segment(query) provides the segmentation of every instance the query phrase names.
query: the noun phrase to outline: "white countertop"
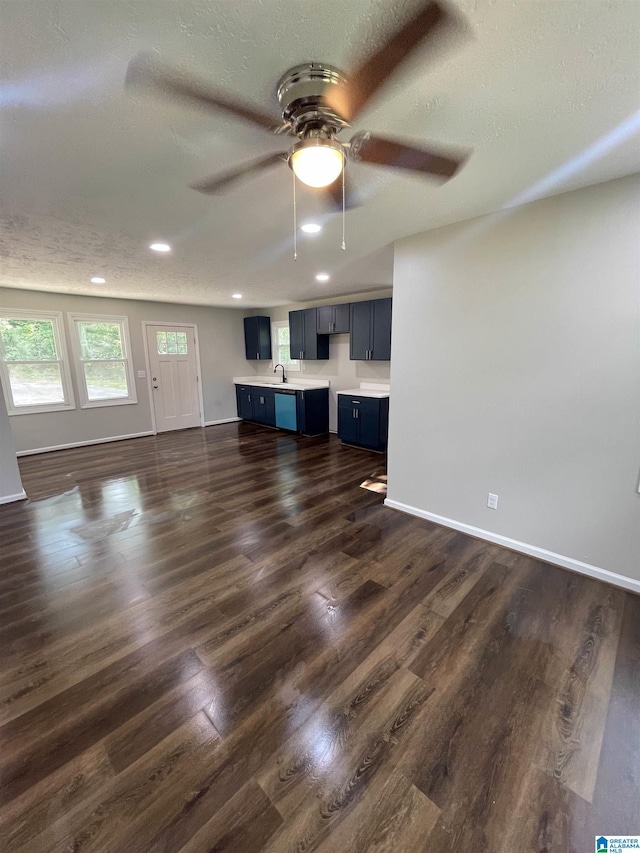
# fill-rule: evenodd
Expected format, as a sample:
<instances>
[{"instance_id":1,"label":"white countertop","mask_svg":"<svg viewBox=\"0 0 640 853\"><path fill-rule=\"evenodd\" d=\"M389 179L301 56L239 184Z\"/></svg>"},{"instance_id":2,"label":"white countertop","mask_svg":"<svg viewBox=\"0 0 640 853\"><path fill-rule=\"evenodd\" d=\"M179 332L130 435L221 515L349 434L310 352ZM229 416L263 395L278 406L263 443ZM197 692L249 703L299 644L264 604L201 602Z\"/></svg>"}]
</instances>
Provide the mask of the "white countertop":
<instances>
[{"instance_id":1,"label":"white countertop","mask_svg":"<svg viewBox=\"0 0 640 853\"><path fill-rule=\"evenodd\" d=\"M290 382L282 383L281 379L270 381L269 377L233 377L233 384L250 385L256 387L272 388L275 390L283 390L298 391L313 390L329 388L329 380L322 380L310 381L306 383L302 382Z\"/></svg>"},{"instance_id":2,"label":"white countertop","mask_svg":"<svg viewBox=\"0 0 640 853\"><path fill-rule=\"evenodd\" d=\"M381 390L362 388L357 389L343 390L337 390L337 395L346 395L354 397L360 396L361 397L377 398L378 399L387 398L391 395L389 390Z\"/></svg>"}]
</instances>

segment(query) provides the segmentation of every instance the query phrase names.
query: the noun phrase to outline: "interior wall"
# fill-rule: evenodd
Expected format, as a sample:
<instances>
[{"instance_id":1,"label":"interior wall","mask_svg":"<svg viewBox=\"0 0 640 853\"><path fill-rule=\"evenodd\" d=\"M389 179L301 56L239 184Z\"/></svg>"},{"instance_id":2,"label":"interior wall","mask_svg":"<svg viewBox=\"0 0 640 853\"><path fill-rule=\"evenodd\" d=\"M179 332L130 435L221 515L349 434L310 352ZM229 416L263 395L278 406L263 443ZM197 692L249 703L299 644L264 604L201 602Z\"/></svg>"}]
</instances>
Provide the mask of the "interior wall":
<instances>
[{"instance_id":1,"label":"interior wall","mask_svg":"<svg viewBox=\"0 0 640 853\"><path fill-rule=\"evenodd\" d=\"M330 380L329 405L329 427L331 432L337 432L337 391L360 387L360 382L368 382L386 384L390 383L390 361L369 362L349 360L349 334L335 334L330 336L329 351L329 359L325 361L302 361L300 372L289 373L292 382L297 377L306 380L320 379ZM392 296L392 289L386 289L367 293L359 293L354 296L345 296L328 299L321 299L251 312L269 316L273 322L287 320L289 311L330 304L361 301ZM246 361L247 368L242 375L272 375L273 369L272 362Z\"/></svg>"},{"instance_id":2,"label":"interior wall","mask_svg":"<svg viewBox=\"0 0 640 853\"><path fill-rule=\"evenodd\" d=\"M638 346L640 327L640 175L602 184L401 240L395 246L394 295L389 453L389 500L509 538L640 581L640 363ZM488 492L499 494L498 511L486 507Z\"/></svg>"},{"instance_id":3,"label":"interior wall","mask_svg":"<svg viewBox=\"0 0 640 853\"><path fill-rule=\"evenodd\" d=\"M0 504L11 502L25 497L17 462L16 454L12 432L1 384L0 386Z\"/></svg>"},{"instance_id":4,"label":"interior wall","mask_svg":"<svg viewBox=\"0 0 640 853\"><path fill-rule=\"evenodd\" d=\"M194 323L198 326L205 422L237 417L235 394L232 377L246 370L244 347L243 318L247 312L241 310L60 294L4 288L0 288L0 308L32 309L63 312L67 339L67 348L71 357L70 334L67 312L121 315L128 316L134 371L146 370L142 321ZM10 419L17 451L21 451L97 440L152 431L151 404L147 378L136 378L137 404L81 409L74 366L71 359L71 368L76 410L37 414L12 415Z\"/></svg>"}]
</instances>

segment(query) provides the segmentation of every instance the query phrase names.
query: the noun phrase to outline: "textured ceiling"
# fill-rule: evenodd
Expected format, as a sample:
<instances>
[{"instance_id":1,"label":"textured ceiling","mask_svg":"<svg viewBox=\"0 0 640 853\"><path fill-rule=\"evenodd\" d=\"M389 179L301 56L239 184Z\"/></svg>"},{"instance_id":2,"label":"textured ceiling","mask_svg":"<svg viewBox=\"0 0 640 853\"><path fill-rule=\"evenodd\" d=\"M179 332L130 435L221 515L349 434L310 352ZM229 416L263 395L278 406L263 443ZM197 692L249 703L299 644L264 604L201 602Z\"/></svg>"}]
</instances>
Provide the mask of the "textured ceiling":
<instances>
[{"instance_id":1,"label":"textured ceiling","mask_svg":"<svg viewBox=\"0 0 640 853\"><path fill-rule=\"evenodd\" d=\"M128 59L147 49L263 106L276 109L274 86L284 70L302 61L323 60L348 70L356 56L376 44L415 3L383 0L217 0L211 2L122 0L0 0L0 102L2 109L0 164L0 283L10 287L230 306L233 291L244 294L243 306L266 306L376 288L391 283L393 239L540 197L639 171L640 5L636 0L458 0L457 6L469 23L469 36L446 51L420 50L391 80L356 127L475 149L467 167L446 186L358 164L349 167L366 204L347 215L347 252L340 251L341 216L324 214L324 232L299 240L297 263L292 258L292 180L285 165L216 197L204 197L186 187L189 182L282 146L282 140L223 116L167 104L148 94L126 95L122 85ZM299 194L298 219L316 218L318 198L309 191ZM170 256L156 256L146 248L152 239L165 239L175 247ZM315 283L314 274L321 270L332 274L328 284ZM88 279L103 274L108 284L98 287Z\"/></svg>"}]
</instances>

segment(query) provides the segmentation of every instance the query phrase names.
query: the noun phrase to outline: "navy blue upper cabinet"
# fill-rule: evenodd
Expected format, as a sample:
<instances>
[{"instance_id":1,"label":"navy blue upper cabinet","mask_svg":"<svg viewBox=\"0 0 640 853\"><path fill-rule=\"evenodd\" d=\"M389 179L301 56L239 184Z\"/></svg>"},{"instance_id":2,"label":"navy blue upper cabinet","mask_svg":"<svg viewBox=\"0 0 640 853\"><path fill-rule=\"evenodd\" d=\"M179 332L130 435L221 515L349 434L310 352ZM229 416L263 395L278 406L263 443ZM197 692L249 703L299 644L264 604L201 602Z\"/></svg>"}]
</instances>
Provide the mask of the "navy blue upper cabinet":
<instances>
[{"instance_id":1,"label":"navy blue upper cabinet","mask_svg":"<svg viewBox=\"0 0 640 853\"><path fill-rule=\"evenodd\" d=\"M245 351L247 360L270 360L272 356L271 349L271 342L270 319L268 316L251 316L244 318Z\"/></svg>"},{"instance_id":2,"label":"navy blue upper cabinet","mask_svg":"<svg viewBox=\"0 0 640 853\"><path fill-rule=\"evenodd\" d=\"M317 307L317 334L327 334L348 333L350 330L350 303Z\"/></svg>"},{"instance_id":3,"label":"navy blue upper cabinet","mask_svg":"<svg viewBox=\"0 0 640 853\"><path fill-rule=\"evenodd\" d=\"M290 346L290 357L294 360L325 360L329 358L329 341L327 335L317 335L317 308L311 308L289 312Z\"/></svg>"},{"instance_id":4,"label":"navy blue upper cabinet","mask_svg":"<svg viewBox=\"0 0 640 853\"><path fill-rule=\"evenodd\" d=\"M350 322L351 326L350 341L350 360L390 360L391 352L391 298L376 300L351 303L350 310Z\"/></svg>"},{"instance_id":5,"label":"navy blue upper cabinet","mask_svg":"<svg viewBox=\"0 0 640 853\"><path fill-rule=\"evenodd\" d=\"M368 355L370 347L371 331L371 303L367 301L351 303L351 308L350 357L351 360L368 360Z\"/></svg>"}]
</instances>

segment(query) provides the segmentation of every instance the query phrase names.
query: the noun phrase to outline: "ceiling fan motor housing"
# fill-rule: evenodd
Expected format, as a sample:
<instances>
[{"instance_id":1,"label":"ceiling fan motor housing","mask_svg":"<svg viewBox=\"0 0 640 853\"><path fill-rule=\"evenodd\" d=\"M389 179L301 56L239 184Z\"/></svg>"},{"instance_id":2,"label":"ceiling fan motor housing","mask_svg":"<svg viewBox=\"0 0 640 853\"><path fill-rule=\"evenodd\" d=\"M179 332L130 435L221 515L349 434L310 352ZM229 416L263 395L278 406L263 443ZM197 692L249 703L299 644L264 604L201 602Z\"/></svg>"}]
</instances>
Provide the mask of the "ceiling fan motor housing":
<instances>
[{"instance_id":1,"label":"ceiling fan motor housing","mask_svg":"<svg viewBox=\"0 0 640 853\"><path fill-rule=\"evenodd\" d=\"M284 121L290 123L294 134L302 138L314 131L314 135L326 135L329 139L342 129L350 124L335 113L327 104L324 98L329 88L335 86L344 87L348 81L346 75L335 67L321 63L306 63L294 67L284 74L277 85L277 95L282 111Z\"/></svg>"}]
</instances>

